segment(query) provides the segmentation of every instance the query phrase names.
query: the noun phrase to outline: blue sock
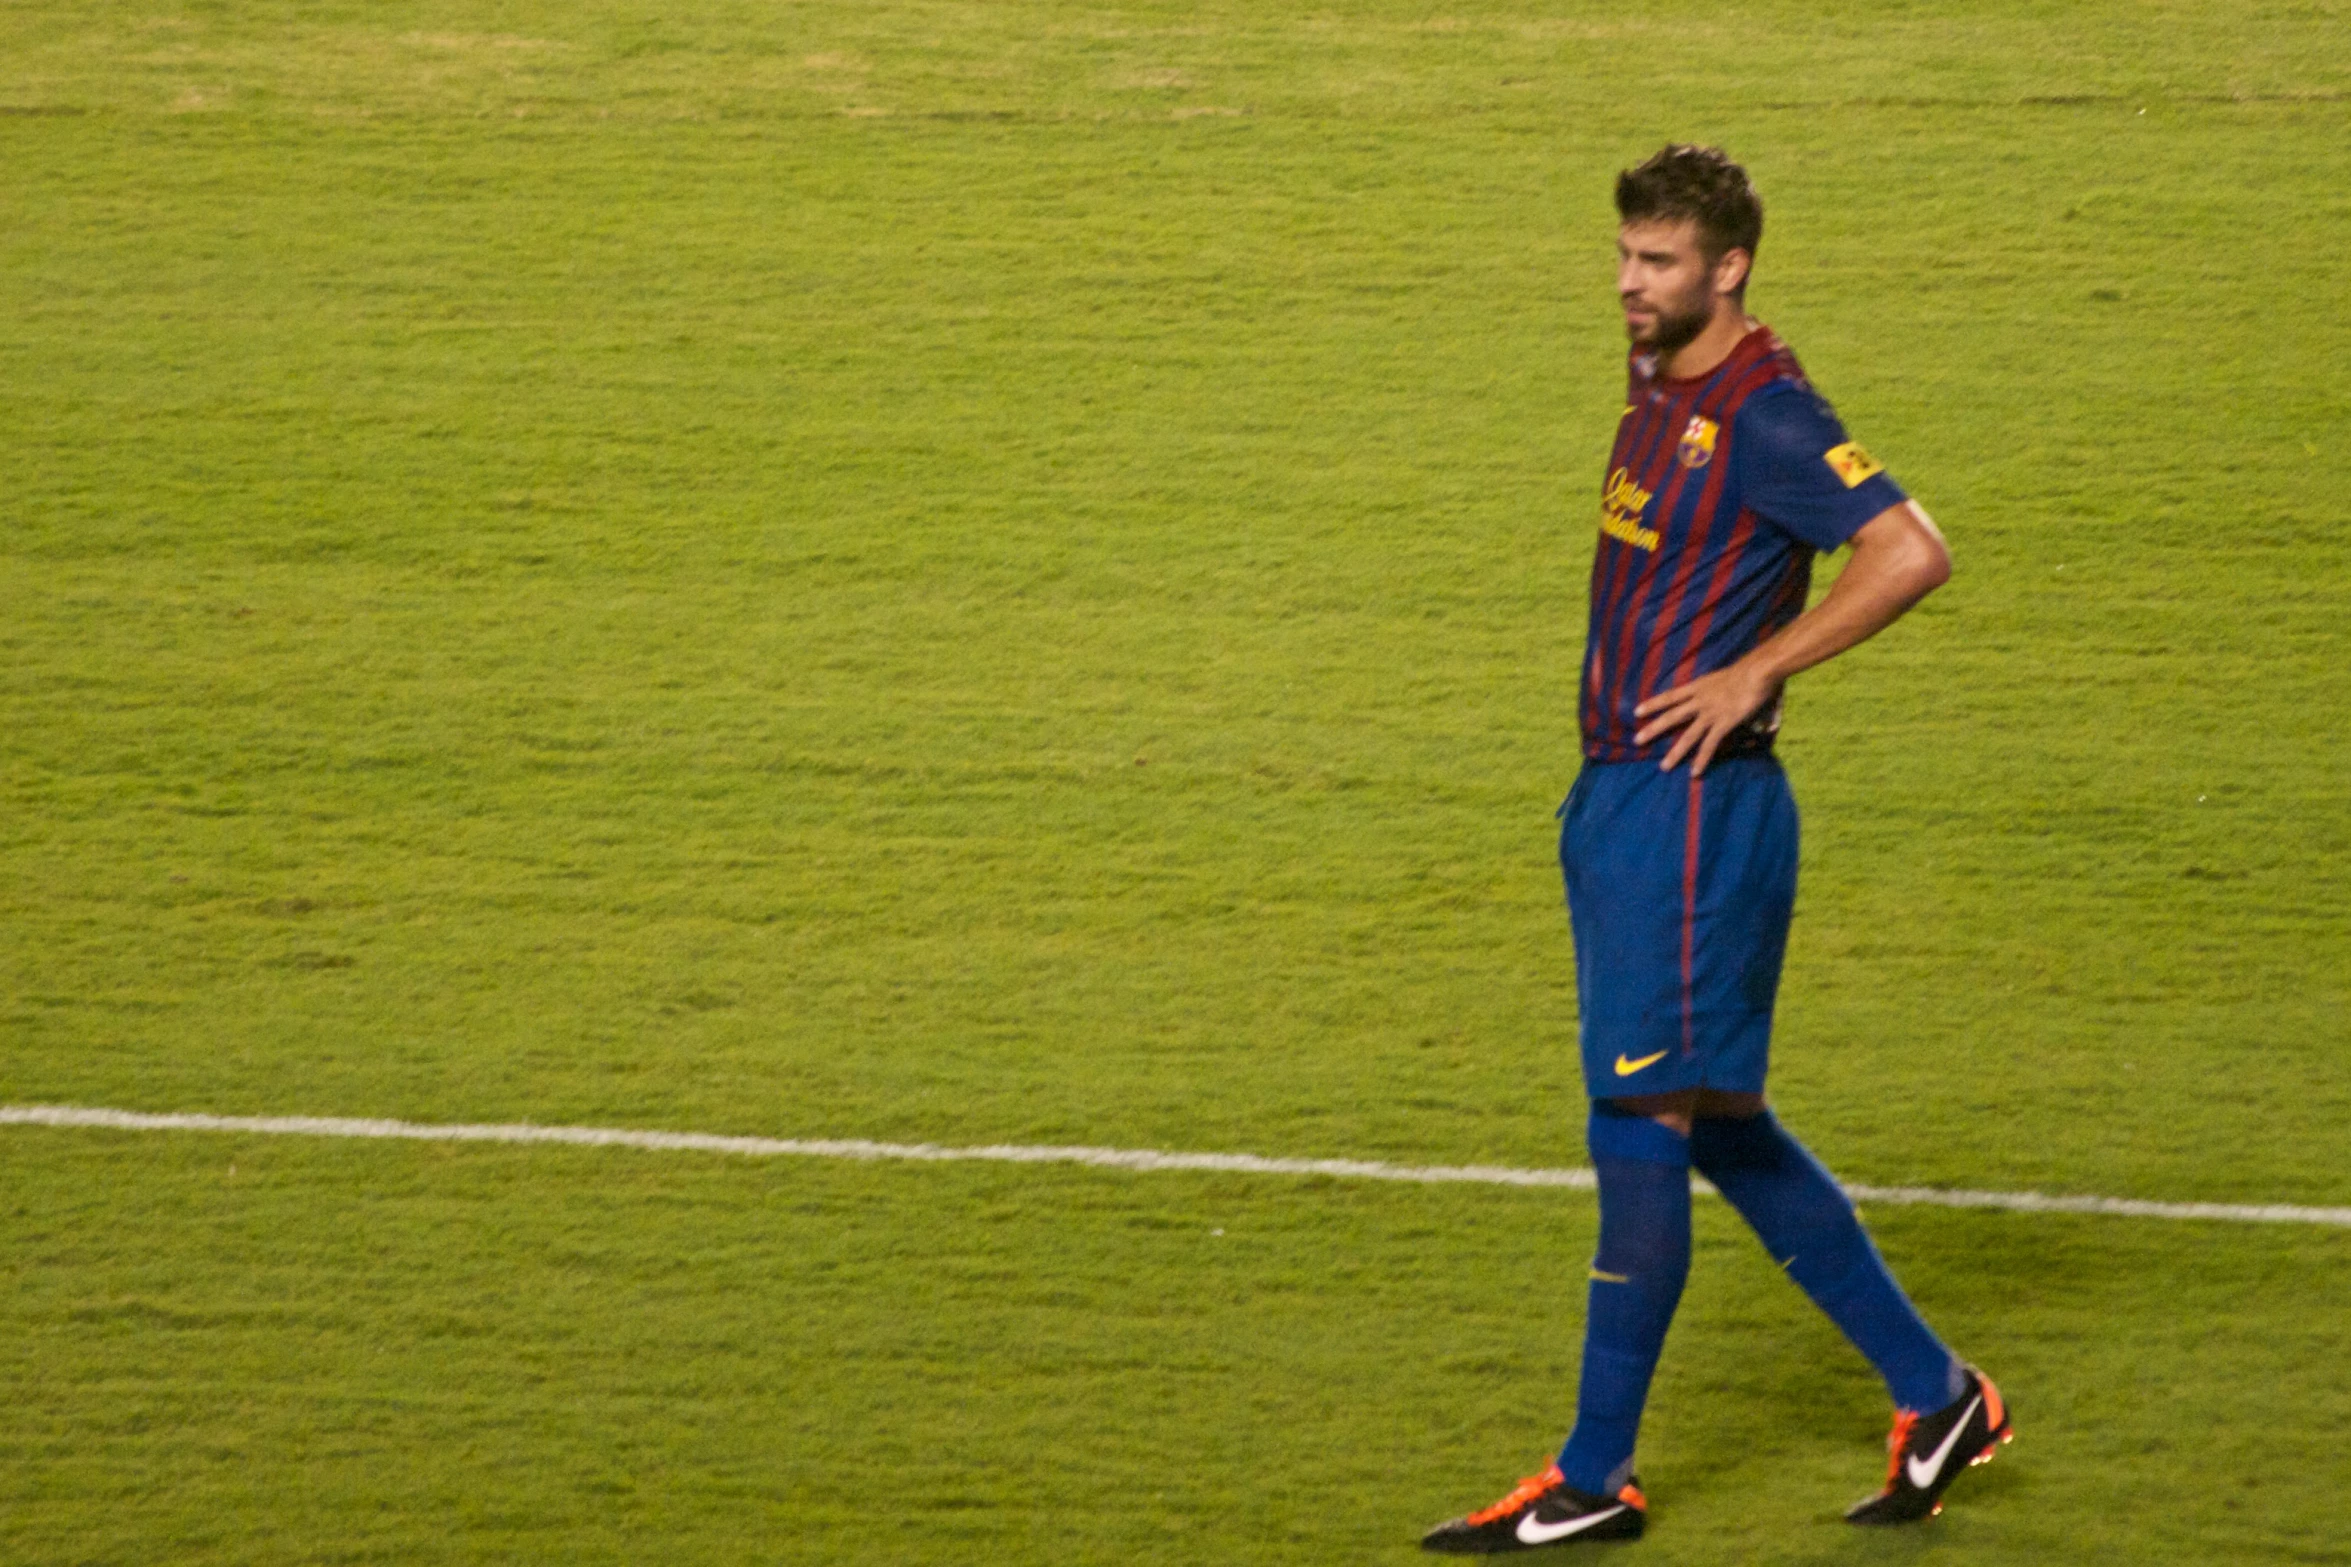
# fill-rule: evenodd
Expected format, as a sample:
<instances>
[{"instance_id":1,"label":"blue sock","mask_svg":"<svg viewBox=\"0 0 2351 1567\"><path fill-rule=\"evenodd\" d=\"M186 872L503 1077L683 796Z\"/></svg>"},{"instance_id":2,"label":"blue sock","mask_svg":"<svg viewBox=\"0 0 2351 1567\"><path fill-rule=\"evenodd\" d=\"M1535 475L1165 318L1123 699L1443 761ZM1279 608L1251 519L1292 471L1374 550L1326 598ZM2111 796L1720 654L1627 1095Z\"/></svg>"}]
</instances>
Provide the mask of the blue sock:
<instances>
[{"instance_id":1,"label":"blue sock","mask_svg":"<svg viewBox=\"0 0 2351 1567\"><path fill-rule=\"evenodd\" d=\"M1696 1120L1689 1146L1693 1163L1751 1225L1770 1253L1881 1374L1898 1406L1923 1413L1939 1410L1958 1397L1964 1385L1960 1363L1926 1326L1889 1272L1842 1190L1819 1162L1768 1111L1749 1119Z\"/></svg>"},{"instance_id":2,"label":"blue sock","mask_svg":"<svg viewBox=\"0 0 2351 1567\"><path fill-rule=\"evenodd\" d=\"M1587 1136L1597 1175L1601 1219L1598 1251L1592 1265L1576 1424L1557 1460L1564 1479L1582 1491L1613 1496L1630 1476L1636 1434L1654 1369L1688 1274L1691 1258L1689 1140L1656 1122L1594 1102Z\"/></svg>"}]
</instances>

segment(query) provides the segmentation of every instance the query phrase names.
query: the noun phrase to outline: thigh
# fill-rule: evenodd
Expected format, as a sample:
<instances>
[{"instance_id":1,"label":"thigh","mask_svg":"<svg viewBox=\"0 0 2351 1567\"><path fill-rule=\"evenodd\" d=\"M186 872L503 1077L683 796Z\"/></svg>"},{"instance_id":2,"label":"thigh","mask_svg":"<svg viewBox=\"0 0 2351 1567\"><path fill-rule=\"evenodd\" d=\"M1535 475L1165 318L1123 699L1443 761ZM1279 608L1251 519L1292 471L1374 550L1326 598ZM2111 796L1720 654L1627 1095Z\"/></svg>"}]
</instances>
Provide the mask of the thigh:
<instances>
[{"instance_id":1,"label":"thigh","mask_svg":"<svg viewBox=\"0 0 2351 1567\"><path fill-rule=\"evenodd\" d=\"M1769 757L1742 758L1708 772L1701 812L1699 856L1690 903L1688 1002L1692 1034L1707 1057L1703 1085L1727 1091L1761 1093L1767 1072L1769 1040L1794 903L1798 854L1798 826L1793 798L1779 764Z\"/></svg>"},{"instance_id":2,"label":"thigh","mask_svg":"<svg viewBox=\"0 0 2351 1567\"><path fill-rule=\"evenodd\" d=\"M1761 1113L1767 1103L1762 1092L1743 1092L1712 1089L1686 1089L1670 1093L1612 1097L1610 1102L1623 1111L1655 1120L1687 1136L1698 1119L1749 1119Z\"/></svg>"},{"instance_id":3,"label":"thigh","mask_svg":"<svg viewBox=\"0 0 2351 1567\"><path fill-rule=\"evenodd\" d=\"M1589 1092L1596 1098L1624 1099L1705 1089L1750 1096L1761 1094L1768 1066L1769 1034L1793 901L1797 842L1794 803L1776 760L1757 756L1719 764L1702 779L1640 763L1586 767L1562 812L1562 862L1575 945L1581 1053Z\"/></svg>"},{"instance_id":4,"label":"thigh","mask_svg":"<svg viewBox=\"0 0 2351 1567\"><path fill-rule=\"evenodd\" d=\"M1563 816L1562 860L1575 949L1580 1041L1588 1088L1594 1098L1671 1091L1701 1082L1696 1062L1684 1046L1682 943L1688 784L1686 772L1665 774L1648 762L1587 766Z\"/></svg>"}]
</instances>

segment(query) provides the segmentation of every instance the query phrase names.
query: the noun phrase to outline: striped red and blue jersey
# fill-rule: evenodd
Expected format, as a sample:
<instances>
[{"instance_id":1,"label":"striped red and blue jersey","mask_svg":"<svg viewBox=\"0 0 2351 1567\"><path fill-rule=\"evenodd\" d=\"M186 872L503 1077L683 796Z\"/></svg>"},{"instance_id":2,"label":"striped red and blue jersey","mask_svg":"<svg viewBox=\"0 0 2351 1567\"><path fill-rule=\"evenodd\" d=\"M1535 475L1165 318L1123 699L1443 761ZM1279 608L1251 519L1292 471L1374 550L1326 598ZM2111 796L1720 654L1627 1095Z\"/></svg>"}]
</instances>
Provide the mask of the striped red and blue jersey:
<instances>
[{"instance_id":1,"label":"striped red and blue jersey","mask_svg":"<svg viewBox=\"0 0 2351 1567\"><path fill-rule=\"evenodd\" d=\"M1636 350L1630 357L1628 389L1603 489L1580 704L1584 753L1588 760L1609 762L1660 758L1674 741L1672 732L1639 746L1634 709L1645 698L1730 664L1794 619L1806 605L1814 553L1842 546L1870 519L1905 499L1905 492L1851 440L1785 345L1768 328L1756 327L1712 372L1680 380L1657 375L1654 355ZM1781 701L1779 694L1718 748L1719 757L1768 751L1779 728Z\"/></svg>"}]
</instances>

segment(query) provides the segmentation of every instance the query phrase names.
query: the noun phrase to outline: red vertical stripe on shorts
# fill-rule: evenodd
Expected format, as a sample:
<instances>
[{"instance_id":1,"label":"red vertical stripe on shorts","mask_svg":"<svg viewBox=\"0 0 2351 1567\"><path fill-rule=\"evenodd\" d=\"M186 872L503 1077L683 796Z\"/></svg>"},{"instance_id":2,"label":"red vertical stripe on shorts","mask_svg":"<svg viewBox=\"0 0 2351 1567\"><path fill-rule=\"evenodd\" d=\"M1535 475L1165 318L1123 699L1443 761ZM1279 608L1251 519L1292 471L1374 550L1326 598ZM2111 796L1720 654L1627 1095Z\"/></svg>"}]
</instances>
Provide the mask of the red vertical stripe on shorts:
<instances>
[{"instance_id":1,"label":"red vertical stripe on shorts","mask_svg":"<svg viewBox=\"0 0 2351 1567\"><path fill-rule=\"evenodd\" d=\"M1689 786L1683 886L1684 904L1681 957L1683 1049L1685 1056L1694 1050L1694 964L1695 918L1701 838L1702 804L1702 778L1692 775Z\"/></svg>"}]
</instances>

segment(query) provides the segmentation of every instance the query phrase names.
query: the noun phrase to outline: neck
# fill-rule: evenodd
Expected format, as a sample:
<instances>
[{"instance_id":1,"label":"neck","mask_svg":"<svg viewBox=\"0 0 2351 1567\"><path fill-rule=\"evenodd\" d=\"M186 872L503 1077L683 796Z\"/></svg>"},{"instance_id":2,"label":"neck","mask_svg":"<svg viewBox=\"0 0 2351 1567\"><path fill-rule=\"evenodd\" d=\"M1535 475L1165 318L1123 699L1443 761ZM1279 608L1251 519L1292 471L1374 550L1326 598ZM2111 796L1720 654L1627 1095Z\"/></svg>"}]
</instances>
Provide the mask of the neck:
<instances>
[{"instance_id":1,"label":"neck","mask_svg":"<svg viewBox=\"0 0 2351 1567\"><path fill-rule=\"evenodd\" d=\"M1675 379L1688 379L1705 375L1720 365L1757 324L1737 301L1726 300L1699 335L1659 361L1659 374Z\"/></svg>"}]
</instances>

